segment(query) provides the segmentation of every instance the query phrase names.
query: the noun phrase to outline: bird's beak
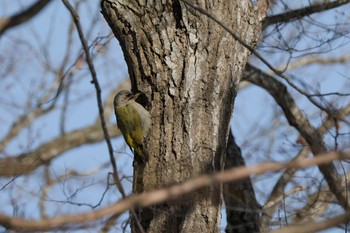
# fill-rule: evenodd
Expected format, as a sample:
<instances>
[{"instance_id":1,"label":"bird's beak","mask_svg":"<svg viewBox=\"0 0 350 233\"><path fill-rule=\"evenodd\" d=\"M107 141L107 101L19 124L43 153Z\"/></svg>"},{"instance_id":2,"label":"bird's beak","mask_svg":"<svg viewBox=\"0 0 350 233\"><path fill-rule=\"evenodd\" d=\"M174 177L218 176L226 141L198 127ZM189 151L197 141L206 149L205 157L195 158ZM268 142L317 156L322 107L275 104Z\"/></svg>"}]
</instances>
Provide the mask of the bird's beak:
<instances>
[{"instance_id":1,"label":"bird's beak","mask_svg":"<svg viewBox=\"0 0 350 233\"><path fill-rule=\"evenodd\" d=\"M142 94L141 92L137 92L139 93L134 93L133 98L135 101L138 97L138 96Z\"/></svg>"}]
</instances>

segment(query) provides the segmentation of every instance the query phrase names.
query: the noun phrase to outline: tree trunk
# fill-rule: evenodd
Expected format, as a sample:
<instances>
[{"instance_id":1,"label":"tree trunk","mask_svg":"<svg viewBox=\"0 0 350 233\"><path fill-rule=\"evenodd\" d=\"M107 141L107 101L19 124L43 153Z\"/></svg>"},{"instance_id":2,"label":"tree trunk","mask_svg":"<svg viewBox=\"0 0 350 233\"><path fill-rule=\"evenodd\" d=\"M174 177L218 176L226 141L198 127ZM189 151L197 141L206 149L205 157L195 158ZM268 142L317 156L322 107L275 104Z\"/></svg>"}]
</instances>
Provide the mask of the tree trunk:
<instances>
[{"instance_id":1,"label":"tree trunk","mask_svg":"<svg viewBox=\"0 0 350 233\"><path fill-rule=\"evenodd\" d=\"M223 185L223 195L226 208L227 225L225 231L227 233L255 233L260 232L260 215L261 209L255 197L255 193L253 187L250 177L236 182L228 182ZM234 167L245 166L245 162L241 152L240 147L236 143L232 132L230 131L228 138L227 153L225 165L225 169L230 169Z\"/></svg>"},{"instance_id":2,"label":"tree trunk","mask_svg":"<svg viewBox=\"0 0 350 233\"><path fill-rule=\"evenodd\" d=\"M214 21L201 13L177 0L159 1L142 1L102 0L102 13L120 42L128 67L133 90L140 90L147 96L149 109L152 117L152 125L149 137L144 144L148 153L148 163L135 163L134 174L133 193L139 193L182 182L202 174L209 174L223 169L228 133L236 87L239 82L250 52L234 39ZM145 232L219 232L222 185L211 186L176 200L172 200L157 206L136 210L139 219L133 219L131 228L133 232L139 232L136 222L139 220ZM228 1L207 0L195 2L234 30L247 44L254 46L260 33L260 25L257 19L257 10L250 0Z\"/></svg>"}]
</instances>

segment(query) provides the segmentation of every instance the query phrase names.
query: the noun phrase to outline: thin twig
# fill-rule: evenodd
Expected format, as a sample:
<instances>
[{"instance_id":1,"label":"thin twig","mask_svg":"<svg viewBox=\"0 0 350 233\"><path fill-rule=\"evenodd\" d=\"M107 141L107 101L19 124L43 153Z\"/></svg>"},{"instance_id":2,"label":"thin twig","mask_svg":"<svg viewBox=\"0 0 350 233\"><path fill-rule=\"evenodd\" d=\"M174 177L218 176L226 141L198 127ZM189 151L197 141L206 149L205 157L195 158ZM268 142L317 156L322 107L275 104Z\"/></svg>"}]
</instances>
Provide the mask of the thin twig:
<instances>
[{"instance_id":1,"label":"thin twig","mask_svg":"<svg viewBox=\"0 0 350 233\"><path fill-rule=\"evenodd\" d=\"M123 198L127 197L118 176L118 172L116 162L113 153L113 148L111 142L104 115L104 111L102 102L100 86L98 81L97 76L90 54L88 45L85 39L79 19L79 17L70 3L66 0L61 0L66 7L70 13L73 19L79 35L80 40L82 44L85 55L86 61L88 65L91 75L92 79L92 83L94 84L96 91L97 102L99 111L99 115L104 136L108 149L109 155L113 170L113 175L114 181Z\"/></svg>"},{"instance_id":2,"label":"thin twig","mask_svg":"<svg viewBox=\"0 0 350 233\"><path fill-rule=\"evenodd\" d=\"M115 183L123 198L127 198L123 187L119 179L117 167L115 159L113 155L113 149L107 127L106 121L105 121L103 105L101 97L101 91L94 66L90 55L89 48L86 41L80 24L79 17L75 10L67 0L62 0L64 4L71 14L75 24L85 53L86 61L88 65L92 78L92 83L95 85L98 106L101 123L106 143L108 148L110 160L113 168L113 178ZM136 221L138 227L141 233L145 233L144 232L143 228L134 210L135 209L130 209L130 210ZM113 214L108 220L109 224L113 223L120 214Z\"/></svg>"}]
</instances>

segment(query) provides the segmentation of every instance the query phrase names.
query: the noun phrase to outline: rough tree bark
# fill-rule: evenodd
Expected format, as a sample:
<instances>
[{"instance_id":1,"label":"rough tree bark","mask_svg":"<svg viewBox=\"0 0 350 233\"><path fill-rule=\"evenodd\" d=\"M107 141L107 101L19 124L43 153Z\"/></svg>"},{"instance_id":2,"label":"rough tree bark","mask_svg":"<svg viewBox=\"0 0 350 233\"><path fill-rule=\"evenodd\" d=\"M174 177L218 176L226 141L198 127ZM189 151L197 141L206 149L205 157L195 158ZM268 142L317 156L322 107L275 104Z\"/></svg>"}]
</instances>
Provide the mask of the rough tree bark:
<instances>
[{"instance_id":1,"label":"rough tree bark","mask_svg":"<svg viewBox=\"0 0 350 233\"><path fill-rule=\"evenodd\" d=\"M141 90L147 97L152 119L152 126L149 138L145 143L150 161L144 164L135 163L134 174L133 192L139 193L181 182L204 173L211 173L223 169L229 127L236 90L250 52L234 39L211 19L177 0L167 1L142 1L102 0L102 13L119 41L125 55L133 90ZM163 204L135 211L145 232L219 232L222 187L218 185L200 190L179 200L173 200ZM203 0L193 2L205 9L236 32L249 46L255 46L260 33L261 26L257 18L257 9L249 0L231 1ZM131 225L132 232L139 232L134 218Z\"/></svg>"}]
</instances>

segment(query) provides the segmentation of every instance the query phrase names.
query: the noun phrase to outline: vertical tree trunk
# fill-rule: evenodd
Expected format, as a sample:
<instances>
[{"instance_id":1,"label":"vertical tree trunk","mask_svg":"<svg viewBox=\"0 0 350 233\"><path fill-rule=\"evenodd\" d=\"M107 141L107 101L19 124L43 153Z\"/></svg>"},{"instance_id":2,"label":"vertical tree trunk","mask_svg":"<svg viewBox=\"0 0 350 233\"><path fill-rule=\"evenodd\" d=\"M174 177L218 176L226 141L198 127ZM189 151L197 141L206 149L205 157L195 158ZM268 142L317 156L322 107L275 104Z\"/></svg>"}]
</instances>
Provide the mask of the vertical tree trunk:
<instances>
[{"instance_id":1,"label":"vertical tree trunk","mask_svg":"<svg viewBox=\"0 0 350 233\"><path fill-rule=\"evenodd\" d=\"M260 214L261 210L259 204L255 198L255 194L252 183L250 178L246 178L237 182L228 182L223 185L223 195L226 208L227 223L225 231L227 233L256 233L260 232ZM241 152L240 147L236 143L233 135L231 130L228 137L227 153L225 165L225 169L229 169L234 167L245 166L245 162Z\"/></svg>"},{"instance_id":2,"label":"vertical tree trunk","mask_svg":"<svg viewBox=\"0 0 350 233\"><path fill-rule=\"evenodd\" d=\"M236 94L235 88L239 81L250 53L217 24L206 16L177 0L155 1L136 0L132 1L114 0L102 0L102 12L120 43L127 63L133 88L144 92L148 98L152 120L151 132L145 146L150 160L144 164L135 164L133 191L139 193L181 182L202 174L212 173L222 169L234 98ZM222 186L216 185L166 203L137 211L141 224L146 232L219 232ZM250 0L228 1L204 0L193 1L230 27L244 40L253 47L260 33L260 26L257 18L257 11ZM139 232L134 219L132 225L132 231Z\"/></svg>"}]
</instances>

